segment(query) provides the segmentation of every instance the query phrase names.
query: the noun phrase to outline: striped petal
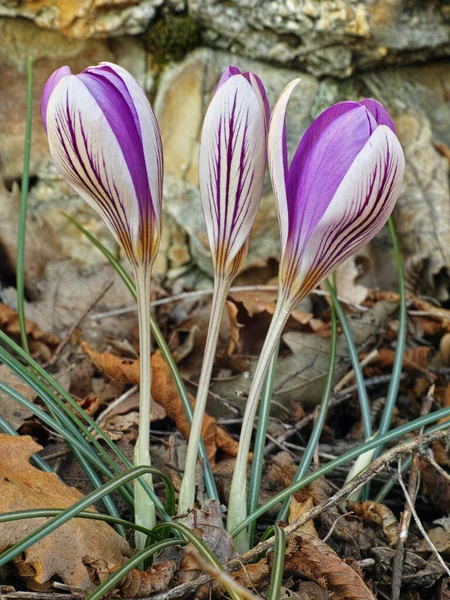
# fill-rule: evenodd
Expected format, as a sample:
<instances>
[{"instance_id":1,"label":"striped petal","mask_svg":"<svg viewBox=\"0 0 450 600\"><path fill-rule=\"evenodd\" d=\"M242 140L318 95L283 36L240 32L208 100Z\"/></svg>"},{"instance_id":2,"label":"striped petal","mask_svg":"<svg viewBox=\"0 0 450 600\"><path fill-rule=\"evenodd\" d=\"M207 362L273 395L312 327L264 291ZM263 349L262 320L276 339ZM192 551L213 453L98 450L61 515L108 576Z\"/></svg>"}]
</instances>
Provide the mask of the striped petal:
<instances>
[{"instance_id":1,"label":"striped petal","mask_svg":"<svg viewBox=\"0 0 450 600\"><path fill-rule=\"evenodd\" d=\"M231 276L231 270L235 276L234 258L240 256L238 263L242 263L240 255L252 228L261 199L266 162L266 136L265 115L261 107L261 99L244 76L236 75L230 77L218 88L206 114L202 132L199 161L199 177L201 197L209 242L216 270Z\"/></svg>"},{"instance_id":2,"label":"striped petal","mask_svg":"<svg viewBox=\"0 0 450 600\"><path fill-rule=\"evenodd\" d=\"M59 82L65 77L71 75L71 69L67 66L63 66L52 74L47 81L44 87L42 101L41 106L41 110L42 118L46 132L47 132L47 109L49 100L51 95Z\"/></svg>"},{"instance_id":3,"label":"striped petal","mask_svg":"<svg viewBox=\"0 0 450 600\"><path fill-rule=\"evenodd\" d=\"M285 250L289 232L289 212L286 185L288 174L288 162L286 136L286 112L289 99L296 86L300 83L301 79L294 79L282 92L273 110L270 122L268 137L268 163L271 180L276 202L279 223L281 243L281 252L283 256Z\"/></svg>"},{"instance_id":4,"label":"striped petal","mask_svg":"<svg viewBox=\"0 0 450 600\"><path fill-rule=\"evenodd\" d=\"M377 234L389 218L399 194L404 172L404 155L398 139L388 126L380 125L374 132L348 170L322 217L316 225L307 243L301 249L290 243L283 261L281 272L281 283L290 296L303 297L322 281L333 270Z\"/></svg>"},{"instance_id":5,"label":"striped petal","mask_svg":"<svg viewBox=\"0 0 450 600\"><path fill-rule=\"evenodd\" d=\"M375 119L378 125L385 125L391 129L395 135L396 129L392 119L389 114L386 110L381 103L372 99L363 99L359 103L367 108L371 113Z\"/></svg>"},{"instance_id":6,"label":"striped petal","mask_svg":"<svg viewBox=\"0 0 450 600\"><path fill-rule=\"evenodd\" d=\"M52 157L60 173L85 201L100 214L123 247L132 264L152 263L156 254L160 236L163 159L159 129L152 110L143 90L125 70L107 62L95 67L90 67L75 77L64 73L59 77L54 74L44 90L43 109L47 123L47 131Z\"/></svg>"},{"instance_id":7,"label":"striped petal","mask_svg":"<svg viewBox=\"0 0 450 600\"><path fill-rule=\"evenodd\" d=\"M139 236L139 210L134 183L120 145L102 109L82 81L75 76L63 78L49 100L47 111L47 124L50 152L57 168L61 174L72 187L104 220L123 247L128 257L135 262L134 258Z\"/></svg>"}]
</instances>

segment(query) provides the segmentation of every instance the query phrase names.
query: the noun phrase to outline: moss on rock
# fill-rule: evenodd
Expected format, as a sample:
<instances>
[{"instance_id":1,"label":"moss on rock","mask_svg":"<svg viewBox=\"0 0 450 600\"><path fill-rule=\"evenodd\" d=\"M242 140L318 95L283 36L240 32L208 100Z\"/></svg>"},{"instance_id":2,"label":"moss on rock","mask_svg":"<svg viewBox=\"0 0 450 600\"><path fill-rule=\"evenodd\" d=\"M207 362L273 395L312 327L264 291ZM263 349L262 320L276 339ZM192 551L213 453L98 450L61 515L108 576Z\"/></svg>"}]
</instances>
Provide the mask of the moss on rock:
<instances>
[{"instance_id":1,"label":"moss on rock","mask_svg":"<svg viewBox=\"0 0 450 600\"><path fill-rule=\"evenodd\" d=\"M185 57L188 53L200 44L200 28L199 24L187 15L178 16L167 14L153 24L145 34L148 49L153 55L155 62L163 64L173 61L179 61Z\"/></svg>"}]
</instances>

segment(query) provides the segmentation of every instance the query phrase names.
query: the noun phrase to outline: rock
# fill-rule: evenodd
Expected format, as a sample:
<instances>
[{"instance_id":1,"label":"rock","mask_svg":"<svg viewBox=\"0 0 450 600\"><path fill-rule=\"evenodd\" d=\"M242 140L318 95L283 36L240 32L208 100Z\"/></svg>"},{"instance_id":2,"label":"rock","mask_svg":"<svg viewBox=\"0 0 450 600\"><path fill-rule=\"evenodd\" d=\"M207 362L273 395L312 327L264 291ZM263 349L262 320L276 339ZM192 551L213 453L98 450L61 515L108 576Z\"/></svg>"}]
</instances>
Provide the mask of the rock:
<instances>
[{"instance_id":1,"label":"rock","mask_svg":"<svg viewBox=\"0 0 450 600\"><path fill-rule=\"evenodd\" d=\"M204 29L204 39L207 44L251 57L297 67L318 76L329 75L344 77L351 75L355 69L365 69L374 65L420 61L435 56L448 56L450 52L450 29L448 9L444 1L429 2L393 0L364 1L356 0L266 0L230 0L225 4L220 0L189 0L190 15L199 21Z\"/></svg>"},{"instance_id":2,"label":"rock","mask_svg":"<svg viewBox=\"0 0 450 600\"><path fill-rule=\"evenodd\" d=\"M33 60L33 111L31 161L30 172L32 176L36 174L40 166L48 158L48 145L41 117L41 97L44 84L51 73L64 64L69 65L75 73L90 65L105 60L113 60L114 56L105 41L84 41L68 40L58 33L41 30L31 23L22 19L2 19L0 21L0 69L2 80L0 88L0 139L8 141L0 143L0 172L6 180L20 179L22 171L23 153L25 133L27 76L27 56L31 56Z\"/></svg>"},{"instance_id":3,"label":"rock","mask_svg":"<svg viewBox=\"0 0 450 600\"><path fill-rule=\"evenodd\" d=\"M234 64L244 71L256 71L265 84L270 104L274 104L280 92L291 79L300 76L298 72L281 69L262 63L203 48L193 52L182 62L165 71L161 78L155 102L155 109L160 125L165 157L165 209L190 236L192 257L202 270L212 274L212 267L198 190L198 155L203 117L221 74L229 64ZM279 239L277 215L270 184L267 178L261 208L254 226L247 265L262 265L279 252ZM318 86L317 80L307 74L301 74L302 82L298 91L292 97L288 122L288 149L293 152L310 121L309 114Z\"/></svg>"},{"instance_id":4,"label":"rock","mask_svg":"<svg viewBox=\"0 0 450 600\"><path fill-rule=\"evenodd\" d=\"M144 32L150 21L155 17L157 9L163 4L164 0L113 0L80 0L67 2L63 0L39 0L35 2L14 1L0 5L0 16L21 17L33 20L40 28L56 30L71 38L84 39L95 37L102 38L126 34L135 35ZM184 8L182 2L178 0L166 3L178 10Z\"/></svg>"}]
</instances>

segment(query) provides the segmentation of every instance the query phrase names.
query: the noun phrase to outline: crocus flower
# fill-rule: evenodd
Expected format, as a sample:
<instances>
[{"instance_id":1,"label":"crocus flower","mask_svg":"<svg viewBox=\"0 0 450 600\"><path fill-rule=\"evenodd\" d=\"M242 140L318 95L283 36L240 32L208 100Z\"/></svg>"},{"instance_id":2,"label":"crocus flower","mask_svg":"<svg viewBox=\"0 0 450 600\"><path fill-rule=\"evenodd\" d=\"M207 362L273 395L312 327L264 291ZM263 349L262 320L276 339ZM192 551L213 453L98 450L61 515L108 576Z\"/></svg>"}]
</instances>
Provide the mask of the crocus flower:
<instances>
[{"instance_id":1,"label":"crocus flower","mask_svg":"<svg viewBox=\"0 0 450 600\"><path fill-rule=\"evenodd\" d=\"M258 77L252 73L242 73L235 67L229 67L223 74L206 114L202 131L199 160L199 178L201 199L214 268L215 278L212 310L187 455L179 502L179 511L184 512L194 506L195 494L195 466L201 430L218 337L220 323L229 287L243 265L247 254L248 240L261 200L266 164L266 148L269 108L264 88Z\"/></svg>"},{"instance_id":2,"label":"crocus flower","mask_svg":"<svg viewBox=\"0 0 450 600\"><path fill-rule=\"evenodd\" d=\"M377 234L389 218L399 194L404 172L404 156L391 118L382 105L370 99L359 102L341 102L324 111L305 132L289 167L286 142L286 110L289 98L299 79L286 86L273 110L268 137L268 163L277 206L281 238L281 254L278 302L253 380L244 416L238 456L231 489L227 528L231 531L246 517L246 470L252 431L265 374L289 314L300 300L325 279L327 275ZM247 544L245 532L238 537L238 549L244 550Z\"/></svg>"},{"instance_id":3,"label":"crocus flower","mask_svg":"<svg viewBox=\"0 0 450 600\"><path fill-rule=\"evenodd\" d=\"M57 169L70 186L100 215L121 245L133 266L153 263L160 241L163 165L162 146L157 121L144 91L137 82L125 69L110 63L101 63L97 66L88 68L78 75L72 75L69 67L62 67L51 76L45 85L42 102L42 115L49 142L50 152Z\"/></svg>"},{"instance_id":4,"label":"crocus flower","mask_svg":"<svg viewBox=\"0 0 450 600\"><path fill-rule=\"evenodd\" d=\"M150 465L149 440L150 405L150 293L151 270L160 242L163 166L162 146L157 121L145 93L134 78L125 69L110 63L101 63L97 66L88 68L78 75L72 75L69 67L62 67L51 76L45 85L42 102L42 115L49 142L50 152L58 171L67 182L103 219L126 253L135 273L140 331L140 362L141 370L139 439L136 444L135 465ZM137 523L151 529L155 522L155 508L142 485L136 484L135 509ZM144 545L146 536L137 533L136 543L141 549ZM142 477L151 486L152 480L149 474Z\"/></svg>"}]
</instances>

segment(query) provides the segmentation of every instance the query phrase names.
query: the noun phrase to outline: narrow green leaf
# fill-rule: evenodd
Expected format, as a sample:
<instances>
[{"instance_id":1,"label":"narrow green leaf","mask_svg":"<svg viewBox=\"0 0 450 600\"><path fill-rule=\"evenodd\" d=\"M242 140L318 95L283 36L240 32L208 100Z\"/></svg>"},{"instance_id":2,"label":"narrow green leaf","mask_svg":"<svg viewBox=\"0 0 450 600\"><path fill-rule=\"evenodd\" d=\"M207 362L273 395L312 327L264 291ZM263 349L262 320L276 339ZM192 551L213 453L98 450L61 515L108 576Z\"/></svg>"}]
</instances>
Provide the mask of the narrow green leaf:
<instances>
[{"instance_id":1,"label":"narrow green leaf","mask_svg":"<svg viewBox=\"0 0 450 600\"><path fill-rule=\"evenodd\" d=\"M311 463L325 423L330 399L333 386L334 372L336 358L337 340L337 322L335 305L333 304L332 309L331 318L332 327L331 331L329 359L327 376L317 417L305 451L293 481L294 484L299 481L306 475ZM284 502L282 507L276 520L286 522L289 512L291 497L288 497Z\"/></svg>"},{"instance_id":2,"label":"narrow green leaf","mask_svg":"<svg viewBox=\"0 0 450 600\"><path fill-rule=\"evenodd\" d=\"M191 403L181 375L171 353L162 333L152 315L150 318L151 332L170 370L183 404L186 416L190 424L192 424L193 415L193 411ZM137 299L136 288L133 281L111 252L77 221L65 213L63 213L65 217L83 233L89 240L107 259L122 279L135 300ZM205 483L208 497L218 500L220 500L209 460L203 440L201 439L199 447L199 457L203 460Z\"/></svg>"},{"instance_id":3,"label":"narrow green leaf","mask_svg":"<svg viewBox=\"0 0 450 600\"><path fill-rule=\"evenodd\" d=\"M419 429L429 424L444 418L450 415L450 408L445 408L407 423L383 435L369 440L336 458L312 473L306 476L300 481L290 486L275 496L240 523L231 534L234 537L247 528L253 520L257 519L274 507L280 502L284 500L308 485L317 479L326 475L335 469L355 459L361 454L373 448L389 443L406 434ZM444 422L431 428L427 433L441 430L450 427L449 422Z\"/></svg>"},{"instance_id":4,"label":"narrow green leaf","mask_svg":"<svg viewBox=\"0 0 450 600\"><path fill-rule=\"evenodd\" d=\"M264 452L270 415L272 397L279 351L280 342L279 342L271 360L263 388L259 413L257 430L254 447L251 475L249 484L248 505L247 513L250 514L257 508L260 494L262 473L264 462ZM249 545L253 546L256 529L256 521L254 521L249 528Z\"/></svg>"},{"instance_id":5,"label":"narrow green leaf","mask_svg":"<svg viewBox=\"0 0 450 600\"><path fill-rule=\"evenodd\" d=\"M28 199L30 159L31 143L32 119L33 83L33 68L31 56L29 56L27 63L27 106L25 136L23 167L21 188L17 253L16 283L17 295L17 308L20 332L23 349L27 352L29 352L26 330L25 319L24 296L25 245L26 231L26 223Z\"/></svg>"},{"instance_id":6,"label":"narrow green leaf","mask_svg":"<svg viewBox=\"0 0 450 600\"><path fill-rule=\"evenodd\" d=\"M274 555L271 573L271 580L267 600L278 600L281 596L281 589L284 572L286 542L284 530L277 526L275 529L275 536Z\"/></svg>"}]
</instances>

